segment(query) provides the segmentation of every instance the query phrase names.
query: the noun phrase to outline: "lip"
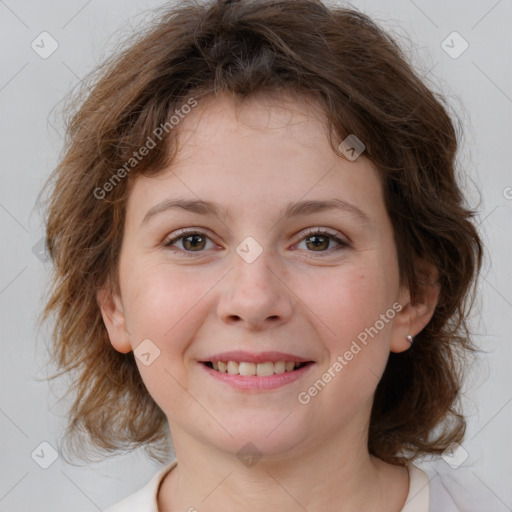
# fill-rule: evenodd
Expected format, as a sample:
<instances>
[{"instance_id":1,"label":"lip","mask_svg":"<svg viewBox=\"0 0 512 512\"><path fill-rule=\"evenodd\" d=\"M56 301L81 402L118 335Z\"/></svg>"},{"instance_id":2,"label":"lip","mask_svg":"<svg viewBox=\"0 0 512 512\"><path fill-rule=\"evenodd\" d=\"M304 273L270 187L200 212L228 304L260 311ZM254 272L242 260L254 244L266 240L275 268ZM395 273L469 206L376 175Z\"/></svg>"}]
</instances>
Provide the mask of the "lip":
<instances>
[{"instance_id":1,"label":"lip","mask_svg":"<svg viewBox=\"0 0 512 512\"><path fill-rule=\"evenodd\" d=\"M231 361L255 363L255 364L268 362L272 362L274 363L279 361L304 363L313 361L293 354L271 351L256 353L252 353L244 351L231 351L214 355L208 358L202 359L201 362L208 362Z\"/></svg>"},{"instance_id":2,"label":"lip","mask_svg":"<svg viewBox=\"0 0 512 512\"><path fill-rule=\"evenodd\" d=\"M312 361L308 361L307 364L295 370L288 372L266 376L245 376L223 373L213 369L200 362L198 364L207 374L213 378L238 390L251 391L258 392L267 390L271 390L283 387L292 383L302 378L310 369L315 363Z\"/></svg>"}]
</instances>

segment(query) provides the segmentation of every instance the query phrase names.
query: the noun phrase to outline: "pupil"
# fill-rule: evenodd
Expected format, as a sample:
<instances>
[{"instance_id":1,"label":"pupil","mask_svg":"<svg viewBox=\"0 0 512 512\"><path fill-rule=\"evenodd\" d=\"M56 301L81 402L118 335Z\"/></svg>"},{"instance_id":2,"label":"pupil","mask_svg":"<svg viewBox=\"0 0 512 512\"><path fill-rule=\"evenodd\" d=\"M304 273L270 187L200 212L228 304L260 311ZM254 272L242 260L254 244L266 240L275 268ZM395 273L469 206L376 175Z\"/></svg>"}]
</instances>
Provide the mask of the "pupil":
<instances>
[{"instance_id":1,"label":"pupil","mask_svg":"<svg viewBox=\"0 0 512 512\"><path fill-rule=\"evenodd\" d=\"M198 248L198 245L194 243L190 244L189 245L190 240L195 239L195 240L199 239L200 240L199 244L203 243L204 246L204 240L202 236L200 235L188 235L184 240L184 245L186 249L191 249ZM188 245L189 247L186 246Z\"/></svg>"},{"instance_id":2,"label":"pupil","mask_svg":"<svg viewBox=\"0 0 512 512\"><path fill-rule=\"evenodd\" d=\"M323 245L325 246L326 245L325 243L328 237L315 235L313 236L307 237L311 240L314 240L313 245L316 248L318 248ZM323 242L321 241L318 240L323 240ZM327 240L327 244L328 246L328 242ZM322 247L325 248L327 247Z\"/></svg>"}]
</instances>

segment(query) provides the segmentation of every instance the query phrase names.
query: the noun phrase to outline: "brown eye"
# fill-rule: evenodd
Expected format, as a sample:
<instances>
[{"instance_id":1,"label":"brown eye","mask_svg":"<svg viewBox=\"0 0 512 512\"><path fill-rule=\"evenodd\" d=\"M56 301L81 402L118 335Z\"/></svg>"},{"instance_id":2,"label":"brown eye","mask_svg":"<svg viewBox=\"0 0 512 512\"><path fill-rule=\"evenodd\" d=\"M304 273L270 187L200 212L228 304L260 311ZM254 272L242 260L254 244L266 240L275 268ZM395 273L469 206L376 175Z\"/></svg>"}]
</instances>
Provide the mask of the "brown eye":
<instances>
[{"instance_id":1,"label":"brown eye","mask_svg":"<svg viewBox=\"0 0 512 512\"><path fill-rule=\"evenodd\" d=\"M299 245L304 242L306 252L328 253L328 254L344 247L348 247L349 244L334 234L324 231L316 230L314 231L306 232L299 243Z\"/></svg>"},{"instance_id":2,"label":"brown eye","mask_svg":"<svg viewBox=\"0 0 512 512\"><path fill-rule=\"evenodd\" d=\"M206 249L212 248L214 244L211 242L210 238L203 233L192 231L183 232L179 235L163 243L164 246L174 252L191 253L199 253ZM211 245L207 248L207 243L209 240Z\"/></svg>"},{"instance_id":3,"label":"brown eye","mask_svg":"<svg viewBox=\"0 0 512 512\"><path fill-rule=\"evenodd\" d=\"M206 239L205 237L199 234L195 234L193 235L189 235L185 237L181 237L183 240L183 248L186 250L192 250L190 251L200 250L205 247Z\"/></svg>"},{"instance_id":4,"label":"brown eye","mask_svg":"<svg viewBox=\"0 0 512 512\"><path fill-rule=\"evenodd\" d=\"M305 240L310 240L310 242L306 241L306 246L310 249L315 251L318 250L326 250L329 246L329 241L330 237L322 235L312 235L305 238Z\"/></svg>"}]
</instances>

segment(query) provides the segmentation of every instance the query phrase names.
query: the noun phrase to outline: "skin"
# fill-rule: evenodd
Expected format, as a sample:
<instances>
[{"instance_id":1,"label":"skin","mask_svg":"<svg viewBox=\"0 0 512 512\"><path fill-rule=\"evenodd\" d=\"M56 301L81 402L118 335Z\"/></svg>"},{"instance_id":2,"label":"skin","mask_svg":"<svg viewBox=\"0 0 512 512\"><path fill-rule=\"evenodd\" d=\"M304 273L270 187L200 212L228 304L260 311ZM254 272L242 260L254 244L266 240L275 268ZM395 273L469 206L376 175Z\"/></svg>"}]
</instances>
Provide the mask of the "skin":
<instances>
[{"instance_id":1,"label":"skin","mask_svg":"<svg viewBox=\"0 0 512 512\"><path fill-rule=\"evenodd\" d=\"M409 481L407 468L390 465L368 454L367 437L373 395L390 353L408 350L407 334L415 335L430 321L438 295L432 286L417 303L411 304L409 290L400 285L397 252L377 170L364 154L352 162L335 153L328 144L326 124L319 104L289 96L278 98L257 97L237 106L227 95L203 101L179 124L179 150L173 163L157 176L136 178L128 201L119 268L119 293L109 293L105 287L97 295L112 345L123 354L135 349L145 339L150 339L161 353L148 367L136 359L143 382L167 416L179 465L164 479L158 498L160 511L181 510L221 511L252 510L364 511L399 512L407 498ZM200 362L217 353L233 350L287 352L314 362L303 377L283 387L266 391L238 390L211 377ZM306 406L296 399L329 369L338 356L344 354L360 333L373 324L397 302L403 307ZM283 210L290 201L336 199L349 202L365 213L366 221L349 210L330 210L284 219ZM178 209L163 211L142 222L148 211L165 200L180 198L216 202L220 214L202 215ZM182 237L166 248L180 228L195 228L209 237L194 252ZM254 238L264 251L250 264L235 251L248 235ZM255 465L247 468L236 455L248 441L254 444L263 458ZM338 245L332 238L321 238L318 250L305 232L309 228L326 229L347 243Z\"/></svg>"}]
</instances>

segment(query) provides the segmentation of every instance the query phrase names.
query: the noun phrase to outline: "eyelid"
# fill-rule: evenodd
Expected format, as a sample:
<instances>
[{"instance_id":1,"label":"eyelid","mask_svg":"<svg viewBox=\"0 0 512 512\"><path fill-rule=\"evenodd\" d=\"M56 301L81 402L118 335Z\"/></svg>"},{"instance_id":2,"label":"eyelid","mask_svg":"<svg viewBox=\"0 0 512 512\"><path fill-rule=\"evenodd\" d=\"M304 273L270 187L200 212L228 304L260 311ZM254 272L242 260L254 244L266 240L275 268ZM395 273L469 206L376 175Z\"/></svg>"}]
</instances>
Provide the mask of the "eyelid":
<instances>
[{"instance_id":1,"label":"eyelid","mask_svg":"<svg viewBox=\"0 0 512 512\"><path fill-rule=\"evenodd\" d=\"M329 228L319 227L313 228L308 228L302 231L297 235L298 241L302 241L302 239L310 235L317 234L328 235L333 238L339 240L339 242L344 244L349 245L349 239L341 233L336 231Z\"/></svg>"}]
</instances>

